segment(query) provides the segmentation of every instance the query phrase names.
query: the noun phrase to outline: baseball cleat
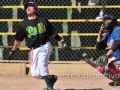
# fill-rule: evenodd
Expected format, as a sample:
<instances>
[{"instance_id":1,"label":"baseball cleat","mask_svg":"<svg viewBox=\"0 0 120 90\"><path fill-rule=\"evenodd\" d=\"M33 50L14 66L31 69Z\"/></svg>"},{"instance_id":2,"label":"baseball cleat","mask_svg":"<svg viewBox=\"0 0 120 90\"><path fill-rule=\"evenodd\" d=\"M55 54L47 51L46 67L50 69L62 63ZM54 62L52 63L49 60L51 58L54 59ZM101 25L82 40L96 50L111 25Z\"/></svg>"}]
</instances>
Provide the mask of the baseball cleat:
<instances>
[{"instance_id":1,"label":"baseball cleat","mask_svg":"<svg viewBox=\"0 0 120 90\"><path fill-rule=\"evenodd\" d=\"M58 78L56 75L52 75L51 82L51 86L53 87Z\"/></svg>"},{"instance_id":2,"label":"baseball cleat","mask_svg":"<svg viewBox=\"0 0 120 90\"><path fill-rule=\"evenodd\" d=\"M55 90L57 89L53 89L45 88L42 90Z\"/></svg>"}]
</instances>

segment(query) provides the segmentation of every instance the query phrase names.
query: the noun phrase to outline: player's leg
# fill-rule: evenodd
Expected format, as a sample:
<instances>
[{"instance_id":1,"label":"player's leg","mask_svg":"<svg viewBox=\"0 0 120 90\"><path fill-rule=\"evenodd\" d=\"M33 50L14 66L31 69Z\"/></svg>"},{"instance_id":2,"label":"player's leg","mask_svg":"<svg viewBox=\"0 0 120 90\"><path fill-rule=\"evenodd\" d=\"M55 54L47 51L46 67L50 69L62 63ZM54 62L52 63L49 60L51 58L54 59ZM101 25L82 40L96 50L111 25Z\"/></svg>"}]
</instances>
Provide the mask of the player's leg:
<instances>
[{"instance_id":1,"label":"player's leg","mask_svg":"<svg viewBox=\"0 0 120 90\"><path fill-rule=\"evenodd\" d=\"M32 77L37 78L42 78L39 72L38 65L38 56L40 49L41 48L39 48L31 50L30 55L30 59L31 69L30 67L31 71Z\"/></svg>"},{"instance_id":2,"label":"player's leg","mask_svg":"<svg viewBox=\"0 0 120 90\"><path fill-rule=\"evenodd\" d=\"M117 59L113 57L111 58L109 58L108 63L106 66L99 66L97 67L98 71L105 75L106 77L116 82L117 81L118 82L118 80L119 76L117 75L116 70L114 63L114 61ZM119 83L117 83L117 84L118 84Z\"/></svg>"},{"instance_id":3,"label":"player's leg","mask_svg":"<svg viewBox=\"0 0 120 90\"><path fill-rule=\"evenodd\" d=\"M114 81L115 82L109 83L111 86L115 85L119 86L120 84L120 74L119 67L120 63L119 65L120 62L119 61L120 59L119 58L115 59L117 58L110 58L109 63L108 61L107 67L104 67L108 69L106 70L104 70L104 75L110 79Z\"/></svg>"},{"instance_id":4,"label":"player's leg","mask_svg":"<svg viewBox=\"0 0 120 90\"><path fill-rule=\"evenodd\" d=\"M40 52L39 50L38 61L38 67L40 74L43 78L47 86L47 88L52 89L52 87L50 81L50 77L48 77L49 75L48 65L50 54L51 50L50 52L51 48L51 45L49 44L46 45L46 43L43 47L42 45Z\"/></svg>"},{"instance_id":5,"label":"player's leg","mask_svg":"<svg viewBox=\"0 0 120 90\"><path fill-rule=\"evenodd\" d=\"M111 85L115 85L120 86L120 58L116 58L118 59L115 59L115 61L109 64L109 69L113 74L114 72L114 78L113 76L114 82L109 84Z\"/></svg>"},{"instance_id":6,"label":"player's leg","mask_svg":"<svg viewBox=\"0 0 120 90\"><path fill-rule=\"evenodd\" d=\"M49 41L48 43L43 46L42 47L42 48L39 53L38 58L39 59L38 62L38 67L40 71L40 75L42 76L46 83L47 87L48 88L53 89L53 86L57 79L57 76L55 75L51 75L49 74L48 65L49 59L51 52L51 47L52 47Z\"/></svg>"},{"instance_id":7,"label":"player's leg","mask_svg":"<svg viewBox=\"0 0 120 90\"><path fill-rule=\"evenodd\" d=\"M103 66L98 66L97 69L99 72L103 74L104 73L105 67Z\"/></svg>"},{"instance_id":8,"label":"player's leg","mask_svg":"<svg viewBox=\"0 0 120 90\"><path fill-rule=\"evenodd\" d=\"M51 51L51 45L49 42L43 46L33 50L31 50L31 56L30 60L31 64L31 73L33 77L37 78L41 78L41 77L45 80L47 87L51 88L52 87L53 88L55 81L56 83L57 77L56 75L49 75L48 64Z\"/></svg>"},{"instance_id":9,"label":"player's leg","mask_svg":"<svg viewBox=\"0 0 120 90\"><path fill-rule=\"evenodd\" d=\"M114 63L116 69L117 75L118 73L120 77L120 58L117 58L115 62Z\"/></svg>"},{"instance_id":10,"label":"player's leg","mask_svg":"<svg viewBox=\"0 0 120 90\"><path fill-rule=\"evenodd\" d=\"M110 59L109 57L108 62L106 66L99 66L98 65L97 70L103 74L105 70L108 70L108 67L109 63L110 63L116 59L113 57L111 58Z\"/></svg>"},{"instance_id":11,"label":"player's leg","mask_svg":"<svg viewBox=\"0 0 120 90\"><path fill-rule=\"evenodd\" d=\"M110 82L109 85L112 86L120 86L120 76L119 75L112 72L108 69L102 68L104 67L99 67L98 69L100 70L103 75L104 73L104 76L114 81L112 82ZM113 68L115 67L110 67ZM112 70L113 72L113 69ZM114 68L114 70L115 70L115 69Z\"/></svg>"}]
</instances>

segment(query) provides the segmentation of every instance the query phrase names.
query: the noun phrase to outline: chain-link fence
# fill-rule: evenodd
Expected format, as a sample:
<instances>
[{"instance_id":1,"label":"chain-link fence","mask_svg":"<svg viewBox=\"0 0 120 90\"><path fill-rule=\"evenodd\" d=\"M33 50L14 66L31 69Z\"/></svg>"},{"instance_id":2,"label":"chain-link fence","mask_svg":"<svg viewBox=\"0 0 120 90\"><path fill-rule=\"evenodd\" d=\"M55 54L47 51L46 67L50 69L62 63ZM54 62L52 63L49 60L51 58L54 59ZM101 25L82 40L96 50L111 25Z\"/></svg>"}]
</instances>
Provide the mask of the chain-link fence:
<instances>
[{"instance_id":1,"label":"chain-link fence","mask_svg":"<svg viewBox=\"0 0 120 90\"><path fill-rule=\"evenodd\" d=\"M94 60L101 55L103 55L107 50L104 51L96 50L95 47L97 35L99 28L102 22L102 20L98 20L96 19L102 16L100 15L107 14L111 14L118 18L119 20L120 12L119 6L120 1L118 0L70 0L16 0L0 0L0 47L1 45L0 52L0 59L6 60L8 55L8 53L13 45L14 38L14 34L10 34L12 33L10 32L15 33L18 28L18 24L20 20L25 18L26 14L23 8L23 4L29 1L34 1L39 5L39 9L38 12L40 16L44 16L48 18L51 21L55 28L58 33L62 34L62 35L66 41L67 41L68 45L72 47L74 51L81 54L83 53L87 53L87 57L89 58L93 58ZM56 47L54 47L51 54L50 59L51 60L60 60L64 61L68 60L77 61L81 59L81 58L76 56L74 53L67 50L60 49ZM15 54L15 57L12 59L23 60L28 60L29 58L29 50L25 49L24 50L20 50L18 49ZM61 46L61 44L55 40L50 38L53 46ZM66 34L76 34L73 36L63 36ZM25 42L23 41L21 45L21 46L25 46ZM90 5L94 5L92 4L96 4L92 7L88 6ZM110 7L104 7L106 6L112 6ZM41 8L40 6L45 6ZM17 7L17 6L21 6L22 7ZM100 13L104 12L103 13L103 14ZM77 7L74 6L79 6ZM96 35L93 34L95 33Z\"/></svg>"}]
</instances>

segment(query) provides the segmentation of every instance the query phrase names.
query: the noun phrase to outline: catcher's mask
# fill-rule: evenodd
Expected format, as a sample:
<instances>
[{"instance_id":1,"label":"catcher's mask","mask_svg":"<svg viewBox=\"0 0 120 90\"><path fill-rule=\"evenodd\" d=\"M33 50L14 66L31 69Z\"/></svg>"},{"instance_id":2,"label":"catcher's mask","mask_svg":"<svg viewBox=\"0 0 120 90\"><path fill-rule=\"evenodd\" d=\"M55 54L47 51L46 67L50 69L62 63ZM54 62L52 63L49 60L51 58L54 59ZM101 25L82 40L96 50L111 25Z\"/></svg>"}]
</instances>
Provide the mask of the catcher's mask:
<instances>
[{"instance_id":1,"label":"catcher's mask","mask_svg":"<svg viewBox=\"0 0 120 90\"><path fill-rule=\"evenodd\" d=\"M34 8L37 14L38 9L38 5L34 2L28 2L24 4L24 9L26 10L28 6L29 5L30 5L34 6Z\"/></svg>"},{"instance_id":2,"label":"catcher's mask","mask_svg":"<svg viewBox=\"0 0 120 90\"><path fill-rule=\"evenodd\" d=\"M117 26L117 21L116 17L115 17L111 15L105 15L103 18L103 22L105 29L106 30L110 31L113 30L114 26ZM108 20L112 20L111 21L110 23L106 23L104 22L108 19Z\"/></svg>"}]
</instances>

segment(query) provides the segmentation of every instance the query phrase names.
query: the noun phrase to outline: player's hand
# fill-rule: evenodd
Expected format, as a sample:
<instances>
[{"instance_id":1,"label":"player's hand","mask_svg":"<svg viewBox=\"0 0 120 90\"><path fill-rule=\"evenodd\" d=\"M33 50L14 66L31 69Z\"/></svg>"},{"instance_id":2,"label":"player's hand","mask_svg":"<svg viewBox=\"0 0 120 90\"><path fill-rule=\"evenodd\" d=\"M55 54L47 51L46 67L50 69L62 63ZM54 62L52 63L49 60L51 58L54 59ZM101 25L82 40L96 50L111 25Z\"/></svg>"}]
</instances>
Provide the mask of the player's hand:
<instances>
[{"instance_id":1,"label":"player's hand","mask_svg":"<svg viewBox=\"0 0 120 90\"><path fill-rule=\"evenodd\" d=\"M107 32L107 30L105 30L104 24L102 24L99 31L99 35L100 33L101 35Z\"/></svg>"},{"instance_id":2,"label":"player's hand","mask_svg":"<svg viewBox=\"0 0 120 90\"><path fill-rule=\"evenodd\" d=\"M96 60L96 65L99 66L106 66L108 62L109 57L105 54L106 55L104 55L100 57Z\"/></svg>"},{"instance_id":3,"label":"player's hand","mask_svg":"<svg viewBox=\"0 0 120 90\"><path fill-rule=\"evenodd\" d=\"M13 56L15 52L16 51L10 51L9 55L8 56L8 60L12 60Z\"/></svg>"},{"instance_id":4,"label":"player's hand","mask_svg":"<svg viewBox=\"0 0 120 90\"><path fill-rule=\"evenodd\" d=\"M61 41L63 48L68 48L68 44L64 41L62 43Z\"/></svg>"}]
</instances>

